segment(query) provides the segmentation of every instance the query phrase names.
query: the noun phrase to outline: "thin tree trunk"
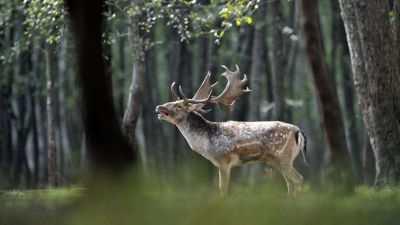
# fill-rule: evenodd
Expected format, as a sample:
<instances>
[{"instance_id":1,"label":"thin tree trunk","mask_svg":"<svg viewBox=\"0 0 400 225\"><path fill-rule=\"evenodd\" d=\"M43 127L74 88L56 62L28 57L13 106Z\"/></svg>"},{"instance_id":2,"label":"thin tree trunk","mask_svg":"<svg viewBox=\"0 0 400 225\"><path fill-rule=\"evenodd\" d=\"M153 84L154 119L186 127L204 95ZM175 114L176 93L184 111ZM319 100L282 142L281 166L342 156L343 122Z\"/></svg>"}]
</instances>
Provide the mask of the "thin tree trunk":
<instances>
[{"instance_id":1,"label":"thin tree trunk","mask_svg":"<svg viewBox=\"0 0 400 225\"><path fill-rule=\"evenodd\" d=\"M22 184L28 186L30 183L30 172L29 168L27 164L27 159L26 148L28 136L31 126L29 118L30 112L29 114L28 96L28 92L24 86L16 89L15 93L17 97L16 98L16 106L18 114L17 114L15 126L17 136L16 145L16 152L15 157L13 161L14 171L14 185L20 185ZM14 76L17 80L25 80L29 70L30 70L30 53L29 49L23 49L16 57L13 70ZM16 16L17 23L15 29L15 39L17 40L22 37L23 33L23 28L21 24L18 24L18 21L22 21L23 17L19 11Z\"/></svg>"},{"instance_id":2,"label":"thin tree trunk","mask_svg":"<svg viewBox=\"0 0 400 225\"><path fill-rule=\"evenodd\" d=\"M142 37L140 36L139 21L139 15L133 15L129 18L130 20L129 31L131 43L132 54L134 58L134 64L132 70L132 77L131 84L129 90L128 101L124 115L122 127L125 134L129 142L134 146L136 145L136 140L135 131L139 115L142 107L141 102L141 97L143 86L143 79L145 71L145 67L144 48ZM135 1L132 0L130 5L135 6Z\"/></svg>"},{"instance_id":3,"label":"thin tree trunk","mask_svg":"<svg viewBox=\"0 0 400 225\"><path fill-rule=\"evenodd\" d=\"M285 54L285 68L284 73L287 74L287 92L286 96L290 99L296 99L294 91L295 89L296 75L299 71L296 71L296 65L298 61L299 43L297 40L293 39L298 33L298 23L297 19L300 15L300 6L299 1L294 1L291 3L291 7L289 19L289 26L293 28L290 38L285 38L290 41L285 44L288 45L287 50ZM285 119L284 120L288 122L293 122L293 114L294 108L291 104L286 107Z\"/></svg>"},{"instance_id":4,"label":"thin tree trunk","mask_svg":"<svg viewBox=\"0 0 400 225\"><path fill-rule=\"evenodd\" d=\"M39 75L39 51L40 51L39 47L34 47L32 50L32 69L30 77L31 78L30 87L30 91L29 95L31 111L32 136L33 152L33 177L32 184L34 187L38 187L39 183L40 164L39 159L40 155L39 146L39 140L38 121L37 112L36 114L37 106L37 99L36 97L38 92L38 88L37 81L35 81Z\"/></svg>"},{"instance_id":5,"label":"thin tree trunk","mask_svg":"<svg viewBox=\"0 0 400 225\"><path fill-rule=\"evenodd\" d=\"M66 68L67 62L67 50L68 42L67 38L62 38L60 46L61 50L60 51L58 61L58 72L59 76L58 82L59 84L57 88L58 97L57 100L59 102L58 107L59 107L58 111L59 119L58 124L58 128L60 160L59 159L60 165L60 172L64 181L66 177L66 173L72 168L69 167L71 156L71 150L67 128L67 119L66 119L68 112L66 108L67 96L66 89L68 77Z\"/></svg>"},{"instance_id":6,"label":"thin tree trunk","mask_svg":"<svg viewBox=\"0 0 400 225\"><path fill-rule=\"evenodd\" d=\"M219 54L220 45L215 44L212 40L209 39L210 44L209 48L211 48L210 51L210 52L207 56L208 60L207 61L207 67L211 74L212 74L211 78L211 82L214 83L216 82L217 78L217 74L219 66L217 62L220 60L220 52ZM215 119L215 111L217 110L212 110L207 116L208 119L212 121L216 120Z\"/></svg>"},{"instance_id":7,"label":"thin tree trunk","mask_svg":"<svg viewBox=\"0 0 400 225\"><path fill-rule=\"evenodd\" d=\"M49 183L48 174L48 155L47 150L48 152L47 143L47 115L47 110L46 97L41 96L38 100L39 110L39 117L40 125L39 123L40 131L40 138L42 143L41 150L42 148L40 155L41 155L40 159L42 171L42 175L43 174L41 183L43 184L47 184ZM45 85L42 89L43 89L47 88L46 87Z\"/></svg>"},{"instance_id":8,"label":"thin tree trunk","mask_svg":"<svg viewBox=\"0 0 400 225\"><path fill-rule=\"evenodd\" d=\"M118 81L117 83L120 88L124 87L125 77L126 68L125 51L125 47L126 39L124 38L120 38L117 43L118 43L118 50L119 70ZM117 105L119 114L123 119L125 105L124 100L125 94L124 96L124 91L118 91L117 99L118 99Z\"/></svg>"},{"instance_id":9,"label":"thin tree trunk","mask_svg":"<svg viewBox=\"0 0 400 225\"><path fill-rule=\"evenodd\" d=\"M260 6L261 8L257 10L255 16L255 20L258 21L254 26L254 31L252 51L252 55L250 75L249 77L251 90L252 88L251 97L252 101L249 102L248 115L248 120L253 121L257 121L261 119L260 110L261 100L261 80L264 70L265 52L263 48L265 40L265 22L266 4Z\"/></svg>"},{"instance_id":10,"label":"thin tree trunk","mask_svg":"<svg viewBox=\"0 0 400 225\"><path fill-rule=\"evenodd\" d=\"M27 97L24 93L19 95L17 99L18 115L17 120L20 122L16 129L17 134L16 153L13 165L14 165L14 185L21 185L25 181L25 184L30 184L29 180L23 180L23 174L29 179L30 175L29 169L26 163L27 159L26 152L26 147L28 135L31 127L31 122L28 118ZM25 168L25 174L23 173Z\"/></svg>"},{"instance_id":11,"label":"thin tree trunk","mask_svg":"<svg viewBox=\"0 0 400 225\"><path fill-rule=\"evenodd\" d=\"M330 2L332 15L331 20L331 40L332 44L330 58L330 62L328 66L328 76L335 92L337 93L337 84L336 80L338 64L338 55L341 53L338 51L338 47L340 44L340 32L338 32L341 28L340 8L339 7L338 3L334 1ZM321 36L322 38L322 34L321 32Z\"/></svg>"},{"instance_id":12,"label":"thin tree trunk","mask_svg":"<svg viewBox=\"0 0 400 225\"><path fill-rule=\"evenodd\" d=\"M375 185L379 186L394 185L400 180L400 153L399 149L400 143L400 124L398 116L397 100L399 84L398 65L394 50L395 45L389 18L389 8L386 1L359 1L355 2L347 0L339 0L346 31L351 57L355 86L360 102L360 106L364 122L376 160L376 174Z\"/></svg>"},{"instance_id":13,"label":"thin tree trunk","mask_svg":"<svg viewBox=\"0 0 400 225\"><path fill-rule=\"evenodd\" d=\"M310 64L311 72L316 89L319 109L320 113L320 117L324 126L328 150L326 156L328 168L326 172L333 182L342 181L349 185L351 181L351 172L343 122L338 100L329 80L326 66L324 61L322 49L320 44L321 42L320 34L318 24L318 17L317 4L316 0L302 0L302 8L301 25L305 41L305 49L308 60Z\"/></svg>"},{"instance_id":14,"label":"thin tree trunk","mask_svg":"<svg viewBox=\"0 0 400 225\"><path fill-rule=\"evenodd\" d=\"M47 90L47 136L48 170L49 184L51 187L55 187L59 186L60 181L59 180L59 173L57 161L57 154L56 131L56 118L55 99L55 78L54 51L54 47L50 43L46 49L45 53L46 61Z\"/></svg>"},{"instance_id":15,"label":"thin tree trunk","mask_svg":"<svg viewBox=\"0 0 400 225\"><path fill-rule=\"evenodd\" d=\"M153 113L156 106L160 101L158 100L159 94L157 88L157 83L155 78L157 66L155 61L156 59L156 53L154 47L145 52L146 62L145 60L146 72L145 70L146 75L144 79L144 96L147 97L142 99L143 111L143 123L144 121L143 129L145 140L145 146L148 153L149 162L152 161L154 167L154 159L158 154L162 154L162 152L156 151L163 145L158 145L162 140L155 142L153 138L161 138L160 134L159 129L155 129L156 125L156 121Z\"/></svg>"},{"instance_id":16,"label":"thin tree trunk","mask_svg":"<svg viewBox=\"0 0 400 225\"><path fill-rule=\"evenodd\" d=\"M283 86L284 78L284 68L283 70L284 62L284 55L283 36L282 32L283 24L282 5L281 0L276 0L271 3L271 8L273 19L272 39L273 41L272 52L273 74L272 84L273 92L274 106L272 114L272 120L283 120L284 102L284 84Z\"/></svg>"},{"instance_id":17,"label":"thin tree trunk","mask_svg":"<svg viewBox=\"0 0 400 225\"><path fill-rule=\"evenodd\" d=\"M246 33L244 32L240 35L239 39L243 39L238 43L238 49L237 51L239 56L238 60L240 68L242 74L246 74L251 68L252 55L254 35L254 28L255 27L251 26L246 28L248 31ZM247 118L249 103L249 95L243 95L237 105L235 107L234 116L233 120L245 121ZM225 120L228 118L222 118Z\"/></svg>"}]
</instances>

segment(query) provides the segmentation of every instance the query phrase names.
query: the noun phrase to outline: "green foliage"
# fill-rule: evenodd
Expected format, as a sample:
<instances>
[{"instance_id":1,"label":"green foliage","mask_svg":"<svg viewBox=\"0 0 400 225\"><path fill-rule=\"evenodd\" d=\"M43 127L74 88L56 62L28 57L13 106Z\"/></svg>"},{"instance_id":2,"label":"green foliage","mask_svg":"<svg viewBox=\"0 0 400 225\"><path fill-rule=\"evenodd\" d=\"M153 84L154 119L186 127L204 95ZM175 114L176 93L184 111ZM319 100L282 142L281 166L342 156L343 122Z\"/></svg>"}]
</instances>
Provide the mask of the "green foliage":
<instances>
[{"instance_id":1,"label":"green foliage","mask_svg":"<svg viewBox=\"0 0 400 225\"><path fill-rule=\"evenodd\" d=\"M65 14L63 0L23 0L23 4L25 5L24 12L26 17L25 21L26 27L24 34L28 37L33 41L37 41L36 39L41 37L45 38L46 43L51 44L59 43L63 30L64 25L65 23L64 18Z\"/></svg>"},{"instance_id":2,"label":"green foliage","mask_svg":"<svg viewBox=\"0 0 400 225\"><path fill-rule=\"evenodd\" d=\"M177 0L166 2L161 0L149 1L141 1L137 4L132 6L125 1L120 0L118 1L108 1L108 4L115 8L117 12L121 13L126 16L138 16L141 20L139 24L144 33L150 33L158 21L164 21L166 25L175 29L177 33L180 37L180 41L188 41L201 35L211 35L216 38L215 42L219 44L226 31L230 29L233 25L237 26L241 26L245 24L252 24L253 20L251 16L258 7L260 0L245 0L221 2L219 1L211 1L205 4L197 2L196 0ZM154 44L154 39L146 42L149 45Z\"/></svg>"}]
</instances>

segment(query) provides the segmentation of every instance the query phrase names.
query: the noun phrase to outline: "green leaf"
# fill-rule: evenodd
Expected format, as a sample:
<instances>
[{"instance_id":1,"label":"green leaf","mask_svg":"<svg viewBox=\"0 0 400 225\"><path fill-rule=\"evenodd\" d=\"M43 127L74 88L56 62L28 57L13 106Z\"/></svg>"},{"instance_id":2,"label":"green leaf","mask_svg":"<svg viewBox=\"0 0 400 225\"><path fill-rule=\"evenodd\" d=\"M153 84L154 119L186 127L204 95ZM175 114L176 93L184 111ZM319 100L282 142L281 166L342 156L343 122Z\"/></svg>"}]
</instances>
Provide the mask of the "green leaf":
<instances>
[{"instance_id":1,"label":"green leaf","mask_svg":"<svg viewBox=\"0 0 400 225\"><path fill-rule=\"evenodd\" d=\"M253 21L251 17L250 16L246 16L245 15L244 20L247 24L252 24Z\"/></svg>"},{"instance_id":2,"label":"green leaf","mask_svg":"<svg viewBox=\"0 0 400 225\"><path fill-rule=\"evenodd\" d=\"M240 26L242 21L242 18L236 18L235 20L235 24L238 26Z\"/></svg>"}]
</instances>

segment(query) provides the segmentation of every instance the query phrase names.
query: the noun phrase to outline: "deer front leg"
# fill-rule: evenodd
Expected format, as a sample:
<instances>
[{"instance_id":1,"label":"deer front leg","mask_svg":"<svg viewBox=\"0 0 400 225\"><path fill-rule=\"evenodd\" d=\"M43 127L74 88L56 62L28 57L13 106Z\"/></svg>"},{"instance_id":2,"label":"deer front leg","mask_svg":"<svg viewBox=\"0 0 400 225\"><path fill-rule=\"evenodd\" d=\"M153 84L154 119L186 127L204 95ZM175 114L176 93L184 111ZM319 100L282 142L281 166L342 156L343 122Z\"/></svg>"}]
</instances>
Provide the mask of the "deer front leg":
<instances>
[{"instance_id":1,"label":"deer front leg","mask_svg":"<svg viewBox=\"0 0 400 225\"><path fill-rule=\"evenodd\" d=\"M219 169L219 187L221 195L226 196L228 193L229 182L230 176L230 170L229 166L220 166Z\"/></svg>"}]
</instances>

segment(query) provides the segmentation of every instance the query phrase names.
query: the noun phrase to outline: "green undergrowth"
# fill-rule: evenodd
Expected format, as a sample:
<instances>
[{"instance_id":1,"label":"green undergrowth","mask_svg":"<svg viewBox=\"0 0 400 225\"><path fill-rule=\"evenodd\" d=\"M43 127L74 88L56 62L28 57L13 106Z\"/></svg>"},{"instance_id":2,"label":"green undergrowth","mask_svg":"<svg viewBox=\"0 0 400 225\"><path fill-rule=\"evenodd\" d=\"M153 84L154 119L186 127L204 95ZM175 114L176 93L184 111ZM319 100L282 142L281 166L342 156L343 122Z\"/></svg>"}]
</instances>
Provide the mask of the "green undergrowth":
<instances>
[{"instance_id":1,"label":"green undergrowth","mask_svg":"<svg viewBox=\"0 0 400 225\"><path fill-rule=\"evenodd\" d=\"M228 197L221 197L218 193L215 186L205 185L183 185L162 183L155 181L146 181L132 178L126 181L110 184L110 182L99 182L91 189L68 188L42 191L25 191L3 192L0 196L0 224L63 224L70 225L151 224L173 225L182 224L192 225L257 224L302 224L306 225L321 224L364 224L399 224L400 218L400 191L395 188L387 188L379 190L366 187L357 187L353 193L339 194L333 191L311 191L307 184L302 196L294 198L287 197L281 185L267 184L256 185L232 184L233 188Z\"/></svg>"}]
</instances>

